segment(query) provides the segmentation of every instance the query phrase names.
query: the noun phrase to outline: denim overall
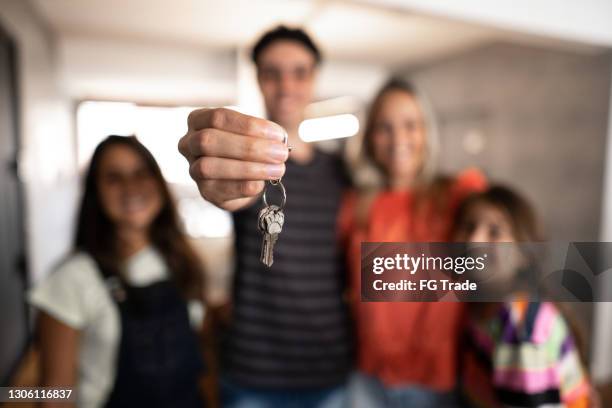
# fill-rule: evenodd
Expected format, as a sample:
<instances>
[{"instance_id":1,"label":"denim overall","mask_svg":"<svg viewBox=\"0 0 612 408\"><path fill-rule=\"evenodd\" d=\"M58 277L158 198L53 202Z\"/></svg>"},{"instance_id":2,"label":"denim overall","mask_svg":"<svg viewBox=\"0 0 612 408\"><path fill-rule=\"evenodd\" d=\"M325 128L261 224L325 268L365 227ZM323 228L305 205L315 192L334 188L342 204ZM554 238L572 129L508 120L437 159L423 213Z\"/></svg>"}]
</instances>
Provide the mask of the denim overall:
<instances>
[{"instance_id":1,"label":"denim overall","mask_svg":"<svg viewBox=\"0 0 612 408\"><path fill-rule=\"evenodd\" d=\"M187 304L172 280L159 281L145 287L136 287L128 284L114 274L105 273L102 268L104 277L112 297L119 309L121 324L121 337L118 353L116 377L114 385L105 406L109 408L144 406L154 408L192 408L204 406L198 385L198 380L204 369L203 359L199 348L197 336L190 326Z\"/></svg>"}]
</instances>

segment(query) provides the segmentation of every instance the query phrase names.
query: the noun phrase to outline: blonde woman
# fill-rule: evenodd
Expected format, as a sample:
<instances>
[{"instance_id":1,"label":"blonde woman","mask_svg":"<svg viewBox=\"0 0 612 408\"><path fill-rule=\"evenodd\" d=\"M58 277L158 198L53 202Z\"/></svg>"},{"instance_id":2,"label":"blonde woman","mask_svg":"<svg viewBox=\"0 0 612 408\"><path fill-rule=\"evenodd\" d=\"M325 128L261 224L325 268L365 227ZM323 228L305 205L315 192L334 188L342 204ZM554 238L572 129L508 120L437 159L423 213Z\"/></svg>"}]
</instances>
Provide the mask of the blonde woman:
<instances>
[{"instance_id":1,"label":"blonde woman","mask_svg":"<svg viewBox=\"0 0 612 408\"><path fill-rule=\"evenodd\" d=\"M435 174L437 143L435 124L428 113L427 104L412 84L396 79L386 84L380 91L372 104L366 124L363 142L363 152L379 171L382 181L380 188L372 192L355 191L347 195L341 212L340 227L347 248L353 310L356 322L358 371L355 401L357 407L436 407L453 405L456 374L457 342L464 308L460 303L414 303L360 302L360 242L427 242L448 240L455 209L464 197L471 192L485 188L485 180L478 171L471 170L454 177L440 177Z\"/></svg>"}]
</instances>

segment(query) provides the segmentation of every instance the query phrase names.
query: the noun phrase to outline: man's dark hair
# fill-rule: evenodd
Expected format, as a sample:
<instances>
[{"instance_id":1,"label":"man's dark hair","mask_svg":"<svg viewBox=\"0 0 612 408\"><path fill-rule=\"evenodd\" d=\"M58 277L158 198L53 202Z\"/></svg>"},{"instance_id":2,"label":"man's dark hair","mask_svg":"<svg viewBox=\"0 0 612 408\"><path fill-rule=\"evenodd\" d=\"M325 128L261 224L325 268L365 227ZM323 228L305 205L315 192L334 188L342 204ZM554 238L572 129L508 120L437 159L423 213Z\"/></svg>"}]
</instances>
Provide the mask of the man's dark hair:
<instances>
[{"instance_id":1,"label":"man's dark hair","mask_svg":"<svg viewBox=\"0 0 612 408\"><path fill-rule=\"evenodd\" d=\"M252 50L251 55L252 61L257 65L259 57L264 50L273 43L279 41L293 41L299 43L312 52L315 59L315 63L320 64L322 57L318 48L308 34L303 30L299 28L289 28L283 25L281 25L269 31L268 31L257 41Z\"/></svg>"}]
</instances>

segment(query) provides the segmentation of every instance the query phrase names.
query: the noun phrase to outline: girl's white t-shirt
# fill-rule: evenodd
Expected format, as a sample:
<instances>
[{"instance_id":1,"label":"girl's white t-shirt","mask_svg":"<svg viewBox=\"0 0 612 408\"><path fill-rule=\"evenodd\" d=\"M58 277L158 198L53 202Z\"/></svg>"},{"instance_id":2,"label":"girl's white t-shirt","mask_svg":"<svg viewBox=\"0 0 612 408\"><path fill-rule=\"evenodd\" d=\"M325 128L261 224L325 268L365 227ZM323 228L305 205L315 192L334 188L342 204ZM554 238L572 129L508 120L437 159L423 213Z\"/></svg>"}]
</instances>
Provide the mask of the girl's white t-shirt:
<instances>
[{"instance_id":1,"label":"girl's white t-shirt","mask_svg":"<svg viewBox=\"0 0 612 408\"><path fill-rule=\"evenodd\" d=\"M111 297L95 261L86 253L81 252L73 255L38 285L28 292L29 303L63 323L80 331L76 395L78 407L101 407L105 402L114 385L117 363L117 355L121 332L119 309ZM167 267L161 255L153 248L147 247L128 259L123 270L124 278L130 284L136 286L146 286L158 281L167 279L169 275ZM192 328L200 328L203 317L203 307L200 302L192 301L188 306Z\"/></svg>"}]
</instances>

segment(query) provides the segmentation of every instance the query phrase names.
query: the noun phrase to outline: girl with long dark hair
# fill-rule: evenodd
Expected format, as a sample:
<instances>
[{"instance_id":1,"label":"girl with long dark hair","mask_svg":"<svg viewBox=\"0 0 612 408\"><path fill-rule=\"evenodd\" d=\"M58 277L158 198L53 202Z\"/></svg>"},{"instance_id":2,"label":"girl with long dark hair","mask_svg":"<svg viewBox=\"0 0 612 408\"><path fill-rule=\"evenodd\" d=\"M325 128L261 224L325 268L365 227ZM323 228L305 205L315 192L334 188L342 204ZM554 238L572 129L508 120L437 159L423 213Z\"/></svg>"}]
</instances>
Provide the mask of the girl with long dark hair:
<instances>
[{"instance_id":1,"label":"girl with long dark hair","mask_svg":"<svg viewBox=\"0 0 612 408\"><path fill-rule=\"evenodd\" d=\"M78 407L110 406L187 407L202 406L198 383L203 367L197 336L193 329L201 318L203 292L201 263L180 228L176 209L159 167L150 152L134 137L108 136L95 150L85 180L83 196L78 217L74 250L61 265L30 293L30 301L38 310L38 338L41 350L42 382L43 386L70 386L75 389Z\"/></svg>"}]
</instances>

